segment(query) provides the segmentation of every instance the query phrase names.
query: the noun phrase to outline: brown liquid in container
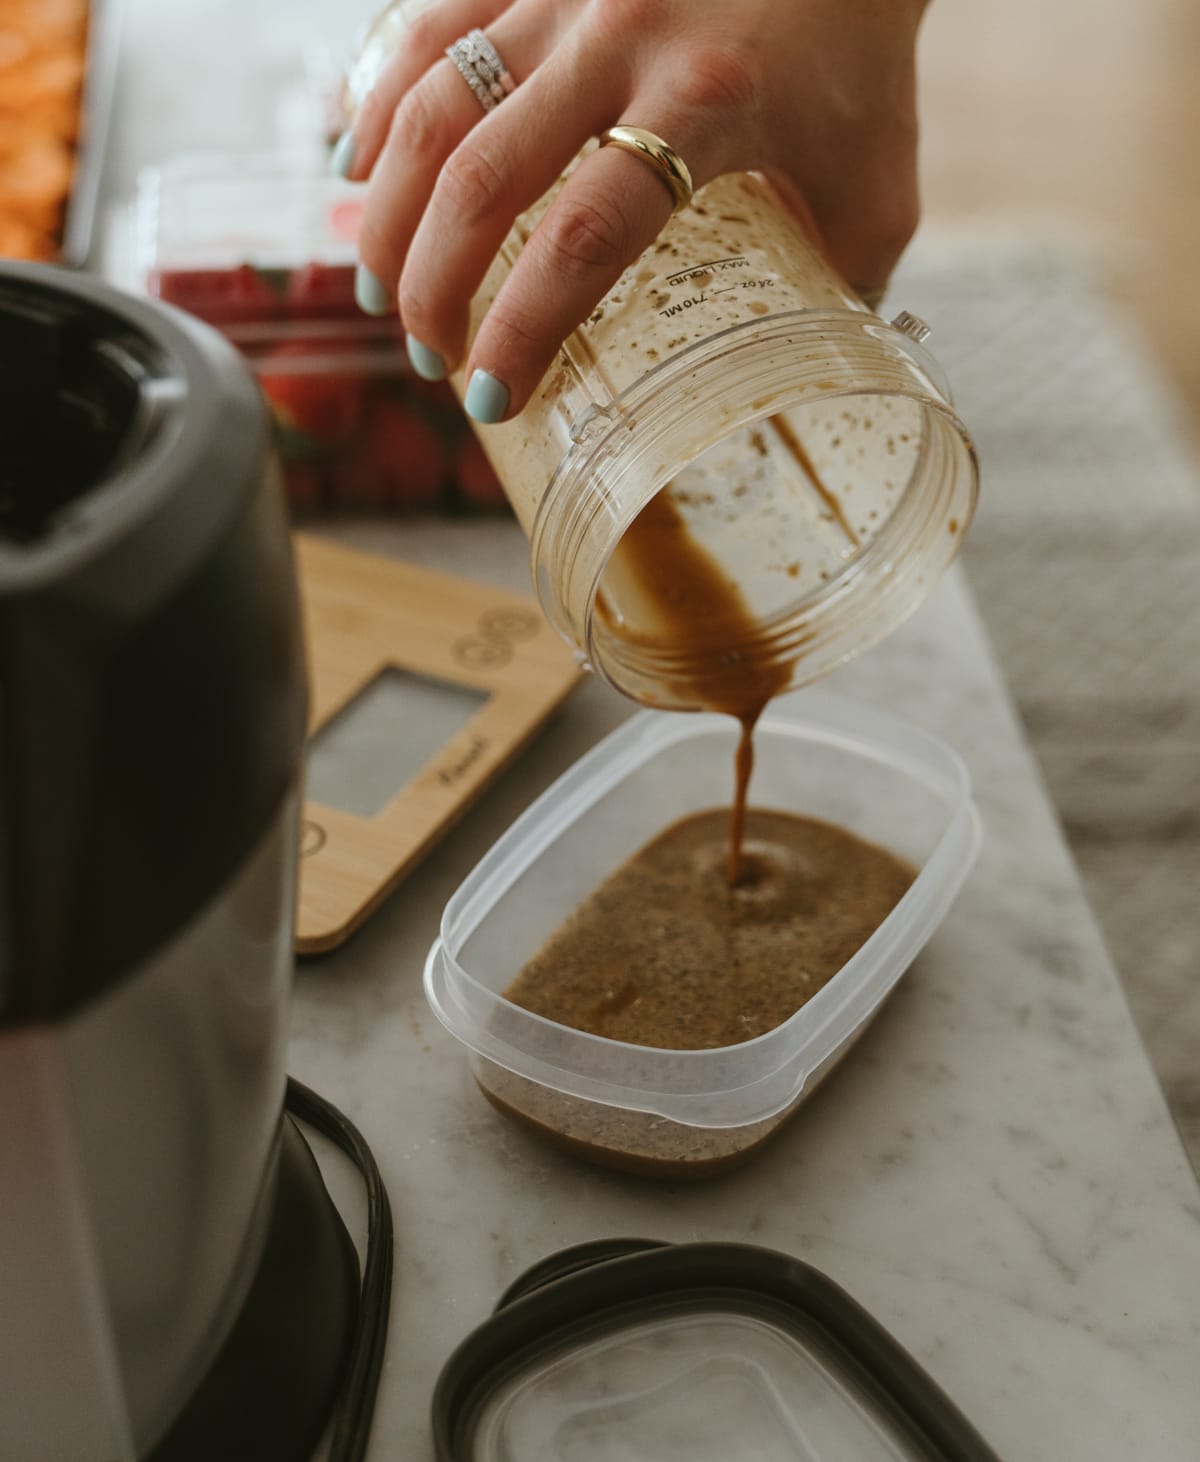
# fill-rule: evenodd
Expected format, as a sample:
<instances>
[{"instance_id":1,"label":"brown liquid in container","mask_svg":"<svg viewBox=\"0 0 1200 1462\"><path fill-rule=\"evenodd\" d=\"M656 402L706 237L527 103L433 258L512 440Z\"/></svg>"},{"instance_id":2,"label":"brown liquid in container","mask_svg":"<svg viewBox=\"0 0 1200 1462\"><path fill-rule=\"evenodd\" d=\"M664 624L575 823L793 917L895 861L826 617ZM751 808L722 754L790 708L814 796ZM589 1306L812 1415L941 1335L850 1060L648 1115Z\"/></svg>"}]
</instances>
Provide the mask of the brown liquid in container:
<instances>
[{"instance_id":1,"label":"brown liquid in container","mask_svg":"<svg viewBox=\"0 0 1200 1462\"><path fill-rule=\"evenodd\" d=\"M915 877L913 869L890 853L826 822L785 813L753 809L747 811L742 882L731 888L725 876L727 815L719 809L695 814L669 827L612 874L569 918L503 993L515 1004L567 1026L628 1043L670 1049L694 1050L736 1044L772 1030L789 1018L852 957L896 905Z\"/></svg>"},{"instance_id":2,"label":"brown liquid in container","mask_svg":"<svg viewBox=\"0 0 1200 1462\"><path fill-rule=\"evenodd\" d=\"M726 879L727 815L718 809L693 815L666 829L608 878L567 920L504 992L506 999L556 1023L637 1046L692 1050L739 1044L778 1027L823 987L886 918L915 878L914 870L890 853L822 820L754 809L747 812L744 880L733 888ZM668 1179L705 1178L745 1160L786 1122L801 1098L770 1117L743 1127L716 1129L689 1126L640 1111L615 1108L557 1092L486 1061L476 1071L482 1091L502 1113L583 1157L620 1169ZM811 1073L809 1088L825 1073Z\"/></svg>"}]
</instances>

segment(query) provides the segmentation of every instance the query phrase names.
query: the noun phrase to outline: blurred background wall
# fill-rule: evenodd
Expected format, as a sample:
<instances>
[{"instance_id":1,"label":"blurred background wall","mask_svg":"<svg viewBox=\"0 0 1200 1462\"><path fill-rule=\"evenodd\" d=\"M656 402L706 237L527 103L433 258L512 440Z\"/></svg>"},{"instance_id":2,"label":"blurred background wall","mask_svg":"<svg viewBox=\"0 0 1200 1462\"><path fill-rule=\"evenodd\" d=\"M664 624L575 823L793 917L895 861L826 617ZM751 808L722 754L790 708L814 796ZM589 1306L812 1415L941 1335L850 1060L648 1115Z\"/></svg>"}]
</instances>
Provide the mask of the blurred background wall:
<instances>
[{"instance_id":1,"label":"blurred background wall","mask_svg":"<svg viewBox=\"0 0 1200 1462\"><path fill-rule=\"evenodd\" d=\"M923 184L927 227L951 224L1066 231L1106 252L1109 287L1130 309L1200 424L1200 2L1186 0L933 0L925 16L920 49Z\"/></svg>"}]
</instances>

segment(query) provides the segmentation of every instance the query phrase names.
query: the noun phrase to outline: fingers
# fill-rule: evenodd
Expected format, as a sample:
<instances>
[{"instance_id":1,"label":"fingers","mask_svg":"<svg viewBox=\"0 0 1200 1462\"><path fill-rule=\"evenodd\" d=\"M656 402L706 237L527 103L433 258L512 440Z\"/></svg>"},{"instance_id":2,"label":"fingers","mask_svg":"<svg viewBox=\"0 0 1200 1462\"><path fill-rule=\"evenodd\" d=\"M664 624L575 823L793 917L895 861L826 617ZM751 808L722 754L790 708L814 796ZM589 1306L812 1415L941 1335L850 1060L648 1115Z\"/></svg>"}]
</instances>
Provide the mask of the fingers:
<instances>
[{"instance_id":1,"label":"fingers","mask_svg":"<svg viewBox=\"0 0 1200 1462\"><path fill-rule=\"evenodd\" d=\"M486 29L507 7L511 0L439 0L438 4L416 16L405 31L403 44L387 63L350 127L336 147L333 160L334 169L354 181L369 177L388 136L394 113L405 94L429 69L443 58L446 48L473 27Z\"/></svg>"},{"instance_id":2,"label":"fingers","mask_svg":"<svg viewBox=\"0 0 1200 1462\"><path fill-rule=\"evenodd\" d=\"M770 173L838 270L862 294L883 287L916 226L917 212L911 54L852 21L872 0L778 8L777 0L698 0L683 6L664 0L441 0L420 17L364 105L338 160L352 177L370 177L360 240L359 301L370 314L400 308L417 372L437 379L462 358L472 300L513 223L573 168L521 250L480 327L466 366L466 409L480 421L504 420L523 408L565 338L593 311L627 267L650 245L672 212L672 194L652 163L607 146L572 162L586 141L621 119L664 136L687 162L697 188L727 169L759 169ZM487 113L443 50L475 26L485 28L518 85L502 105ZM746 39L761 36L764 15L780 28L779 45L765 50Z\"/></svg>"},{"instance_id":3,"label":"fingers","mask_svg":"<svg viewBox=\"0 0 1200 1462\"><path fill-rule=\"evenodd\" d=\"M387 139L373 167L359 233L360 267L355 289L360 305L369 314L385 314L396 307L396 290L409 245L446 160L467 134L497 120L514 98L488 115L453 63L444 57L407 90L392 116ZM531 9L522 21L516 11L504 15L490 28L494 43L518 82L534 73L551 41Z\"/></svg>"},{"instance_id":4,"label":"fingers","mask_svg":"<svg viewBox=\"0 0 1200 1462\"><path fill-rule=\"evenodd\" d=\"M669 188L652 164L611 146L590 153L570 176L526 244L480 326L466 368L465 410L476 420L493 424L522 410L568 334L590 315L628 266L649 247L671 215L675 203ZM681 122L658 133L671 139L689 165L697 189L717 173L717 163L698 140L688 152ZM654 108L640 106L630 112L630 122L653 129Z\"/></svg>"},{"instance_id":5,"label":"fingers","mask_svg":"<svg viewBox=\"0 0 1200 1462\"><path fill-rule=\"evenodd\" d=\"M550 190L583 146L620 110L621 96L611 93L617 69L601 51L563 46L487 120L471 129L443 167L409 249L399 288L399 307L409 338L410 355L420 374L442 376L461 359L472 299L515 220Z\"/></svg>"}]
</instances>

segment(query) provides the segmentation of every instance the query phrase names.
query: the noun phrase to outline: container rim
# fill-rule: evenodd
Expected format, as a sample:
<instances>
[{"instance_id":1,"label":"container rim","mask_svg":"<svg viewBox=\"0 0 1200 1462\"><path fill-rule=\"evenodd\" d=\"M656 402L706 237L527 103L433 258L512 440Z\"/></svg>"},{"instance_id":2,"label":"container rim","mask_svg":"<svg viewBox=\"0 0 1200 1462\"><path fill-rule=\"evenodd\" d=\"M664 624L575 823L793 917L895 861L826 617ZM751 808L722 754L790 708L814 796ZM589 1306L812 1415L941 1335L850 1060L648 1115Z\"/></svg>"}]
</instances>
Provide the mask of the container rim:
<instances>
[{"instance_id":1,"label":"container rim","mask_svg":"<svg viewBox=\"0 0 1200 1462\"><path fill-rule=\"evenodd\" d=\"M456 955L493 906L559 836L613 787L660 752L727 725L726 715L643 711L598 743L547 789L489 850L449 899L423 972L426 997L437 1019L471 1050L521 1076L573 1097L704 1127L735 1127L776 1115L802 1092L807 1081L865 1022L866 1016L849 1008L865 990L872 993L868 1016L896 983L944 917L971 869L982 837L965 762L946 742L890 713L862 707L825 692L805 690L788 697L802 709L795 716L764 715L761 730L797 741L833 745L899 772L940 798L948 809L947 824L912 885L872 935L823 988L782 1024L744 1043L692 1051L639 1046L569 1028L532 1012L521 1011L521 1024L537 1036L550 1033L580 1059L570 1067L551 1062L489 1029L466 1005L510 1013L519 1009L467 971ZM658 1077L608 1076L604 1069L632 1051L645 1054L647 1065L659 1065ZM754 1063L758 1070L749 1082L730 1078L729 1068ZM729 1111L714 1118L713 1099L728 1100Z\"/></svg>"},{"instance_id":2,"label":"container rim","mask_svg":"<svg viewBox=\"0 0 1200 1462\"><path fill-rule=\"evenodd\" d=\"M672 709L697 709L690 686L696 669L598 633L594 610L601 583L617 544L644 506L678 471L729 433L776 413L840 399L901 398L921 408L925 425L922 456L896 509L866 552L827 584L779 612L761 629L762 651L794 666L790 689L817 678L879 640L913 611L960 549L978 500L979 466L973 440L954 409L944 375L930 352L896 325L865 309L793 309L727 326L663 359L602 408L593 406L570 426L571 444L540 499L529 537L535 587L545 615L563 637L581 648L603 679L638 700L649 686L659 698L670 687ZM959 526L947 536L923 526L930 514ZM875 572L884 591L864 594L865 568ZM904 530L907 559L898 563L896 533ZM912 482L920 479L925 489L914 497ZM719 354L721 372L707 369Z\"/></svg>"}]
</instances>

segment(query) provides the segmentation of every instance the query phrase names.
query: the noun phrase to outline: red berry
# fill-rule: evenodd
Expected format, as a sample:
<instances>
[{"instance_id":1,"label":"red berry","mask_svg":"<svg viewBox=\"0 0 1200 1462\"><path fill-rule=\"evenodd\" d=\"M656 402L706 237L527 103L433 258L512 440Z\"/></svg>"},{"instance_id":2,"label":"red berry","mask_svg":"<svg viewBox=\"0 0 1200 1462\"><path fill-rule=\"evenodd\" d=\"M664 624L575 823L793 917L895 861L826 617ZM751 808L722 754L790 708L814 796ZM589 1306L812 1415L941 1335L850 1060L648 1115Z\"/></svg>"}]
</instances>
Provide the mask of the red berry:
<instances>
[{"instance_id":1,"label":"red berry","mask_svg":"<svg viewBox=\"0 0 1200 1462\"><path fill-rule=\"evenodd\" d=\"M245 312L245 317L264 318L277 318L283 316L289 274L287 270L263 269L244 263L230 273L229 299L232 307Z\"/></svg>"},{"instance_id":2,"label":"red berry","mask_svg":"<svg viewBox=\"0 0 1200 1462\"><path fill-rule=\"evenodd\" d=\"M359 322L362 318L354 299L354 271L351 265L331 265L313 262L292 273L287 292L287 313L294 318L345 318Z\"/></svg>"},{"instance_id":3,"label":"red berry","mask_svg":"<svg viewBox=\"0 0 1200 1462\"><path fill-rule=\"evenodd\" d=\"M338 472L339 499L348 503L374 506L387 504L412 510L436 505L446 482L449 464L437 434L427 418L390 390L378 390L371 399L363 429L351 453Z\"/></svg>"},{"instance_id":4,"label":"red berry","mask_svg":"<svg viewBox=\"0 0 1200 1462\"><path fill-rule=\"evenodd\" d=\"M287 275L284 271L260 270L246 263L226 270L166 270L150 275L149 288L161 298L212 323L226 325L277 318L282 315Z\"/></svg>"},{"instance_id":5,"label":"red berry","mask_svg":"<svg viewBox=\"0 0 1200 1462\"><path fill-rule=\"evenodd\" d=\"M280 344L256 363L260 384L284 428L301 432L327 447L341 446L352 436L361 419L368 378L361 373L337 370L337 353L331 353L329 345L320 341L297 339Z\"/></svg>"}]
</instances>

